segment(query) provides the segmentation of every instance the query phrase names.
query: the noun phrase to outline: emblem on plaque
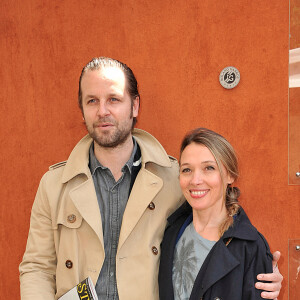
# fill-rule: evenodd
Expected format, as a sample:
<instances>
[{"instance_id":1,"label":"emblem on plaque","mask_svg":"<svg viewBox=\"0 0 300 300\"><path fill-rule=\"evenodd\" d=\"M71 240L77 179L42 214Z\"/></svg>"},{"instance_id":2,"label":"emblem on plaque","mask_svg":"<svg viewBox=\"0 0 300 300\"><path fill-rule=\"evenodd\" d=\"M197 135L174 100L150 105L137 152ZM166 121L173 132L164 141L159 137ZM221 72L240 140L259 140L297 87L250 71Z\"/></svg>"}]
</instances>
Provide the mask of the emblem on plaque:
<instances>
[{"instance_id":1,"label":"emblem on plaque","mask_svg":"<svg viewBox=\"0 0 300 300\"><path fill-rule=\"evenodd\" d=\"M222 70L219 76L219 81L222 86L227 89L231 89L237 86L240 80L240 74L238 70L234 67L230 66L231 67L227 67Z\"/></svg>"}]
</instances>

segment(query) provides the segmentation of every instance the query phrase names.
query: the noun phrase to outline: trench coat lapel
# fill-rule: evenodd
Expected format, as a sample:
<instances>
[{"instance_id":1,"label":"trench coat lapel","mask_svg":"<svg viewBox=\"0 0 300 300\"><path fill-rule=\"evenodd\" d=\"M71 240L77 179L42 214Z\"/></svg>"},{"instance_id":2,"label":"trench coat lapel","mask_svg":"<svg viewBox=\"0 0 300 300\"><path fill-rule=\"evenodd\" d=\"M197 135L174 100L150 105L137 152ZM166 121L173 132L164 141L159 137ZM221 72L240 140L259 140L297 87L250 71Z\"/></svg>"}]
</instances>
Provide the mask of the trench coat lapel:
<instances>
[{"instance_id":1,"label":"trench coat lapel","mask_svg":"<svg viewBox=\"0 0 300 300\"><path fill-rule=\"evenodd\" d=\"M163 185L162 179L150 172L143 167L138 174L134 184L124 213L120 235L119 240L119 244L118 249L120 249L138 222L142 215L148 207L148 206L153 199L161 189Z\"/></svg>"},{"instance_id":2,"label":"trench coat lapel","mask_svg":"<svg viewBox=\"0 0 300 300\"><path fill-rule=\"evenodd\" d=\"M203 294L215 283L223 277L240 264L240 263L227 248L223 241L219 241L212 250L206 260L201 269L199 275L201 272L202 269L205 273L202 283L203 289ZM199 276L197 276L195 283L196 286L196 283Z\"/></svg>"},{"instance_id":3,"label":"trench coat lapel","mask_svg":"<svg viewBox=\"0 0 300 300\"><path fill-rule=\"evenodd\" d=\"M92 177L89 178L70 192L70 196L75 206L79 212L85 220L91 227L97 235L103 247L104 244L103 239L102 221L99 208L96 194Z\"/></svg>"}]
</instances>

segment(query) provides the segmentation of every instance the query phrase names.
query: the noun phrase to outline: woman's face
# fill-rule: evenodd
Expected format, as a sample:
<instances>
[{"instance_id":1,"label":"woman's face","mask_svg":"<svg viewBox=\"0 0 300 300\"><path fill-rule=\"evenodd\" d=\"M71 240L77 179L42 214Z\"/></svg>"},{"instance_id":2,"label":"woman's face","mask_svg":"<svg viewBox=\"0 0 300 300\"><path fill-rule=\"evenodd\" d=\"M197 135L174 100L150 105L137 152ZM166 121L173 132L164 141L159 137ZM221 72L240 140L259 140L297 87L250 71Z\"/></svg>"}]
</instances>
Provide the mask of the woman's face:
<instances>
[{"instance_id":1,"label":"woman's face","mask_svg":"<svg viewBox=\"0 0 300 300\"><path fill-rule=\"evenodd\" d=\"M180 185L184 196L194 210L220 209L225 205L223 196L228 184L233 182L233 180L229 175L224 166L222 164L223 182L222 180L219 168L213 155L207 147L200 144L192 143L186 147L182 153L180 163Z\"/></svg>"}]
</instances>

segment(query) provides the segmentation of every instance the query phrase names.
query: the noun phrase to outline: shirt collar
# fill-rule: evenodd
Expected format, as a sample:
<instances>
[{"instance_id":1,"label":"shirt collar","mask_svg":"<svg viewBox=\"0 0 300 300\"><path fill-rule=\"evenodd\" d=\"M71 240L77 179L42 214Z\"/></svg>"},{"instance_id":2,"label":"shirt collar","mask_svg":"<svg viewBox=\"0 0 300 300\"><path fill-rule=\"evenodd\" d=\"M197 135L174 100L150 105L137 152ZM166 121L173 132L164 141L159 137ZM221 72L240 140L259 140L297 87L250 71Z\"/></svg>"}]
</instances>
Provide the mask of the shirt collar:
<instances>
[{"instance_id":1,"label":"shirt collar","mask_svg":"<svg viewBox=\"0 0 300 300\"><path fill-rule=\"evenodd\" d=\"M103 170L108 169L108 168L103 166L97 159L94 153L94 143L91 143L91 145L89 149L89 167L92 175L94 175L94 174L98 168L101 168ZM123 173L125 170L127 167L131 175L133 165L134 166L139 165L141 157L136 158L137 150L137 143L134 137L133 138L133 143L134 145L133 150L129 159L122 168Z\"/></svg>"},{"instance_id":2,"label":"shirt collar","mask_svg":"<svg viewBox=\"0 0 300 300\"><path fill-rule=\"evenodd\" d=\"M160 143L149 133L140 129L133 129L133 135L136 140L138 147L138 149L141 153L141 162L142 163L132 169L140 169L142 166L144 169L147 163L153 163L158 165L164 167L170 168L172 165L171 161L175 161L175 159L168 156L166 152ZM91 174L91 170L89 167L89 152L90 146L93 142L92 138L88 134L80 140L74 148L71 153L65 165L62 177L62 183L66 183L78 175L86 175L87 179Z\"/></svg>"}]
</instances>

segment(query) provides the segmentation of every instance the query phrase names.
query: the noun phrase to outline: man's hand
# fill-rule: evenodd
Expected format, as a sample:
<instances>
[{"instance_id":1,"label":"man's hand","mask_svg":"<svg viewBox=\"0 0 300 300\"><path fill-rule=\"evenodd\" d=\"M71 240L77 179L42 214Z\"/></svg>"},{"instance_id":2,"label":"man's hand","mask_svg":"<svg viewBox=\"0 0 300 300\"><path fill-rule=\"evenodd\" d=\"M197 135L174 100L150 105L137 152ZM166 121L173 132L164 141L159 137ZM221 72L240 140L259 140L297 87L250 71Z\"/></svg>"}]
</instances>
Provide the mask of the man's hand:
<instances>
[{"instance_id":1,"label":"man's hand","mask_svg":"<svg viewBox=\"0 0 300 300\"><path fill-rule=\"evenodd\" d=\"M279 251L277 251L273 253L273 273L267 274L259 274L257 277L258 280L269 281L272 283L266 283L258 282L255 284L255 288L267 291L269 292L263 292L261 293L261 297L267 299L272 299L277 300L277 298L280 292L282 280L283 280L283 276L280 274L277 263L281 255Z\"/></svg>"}]
</instances>

